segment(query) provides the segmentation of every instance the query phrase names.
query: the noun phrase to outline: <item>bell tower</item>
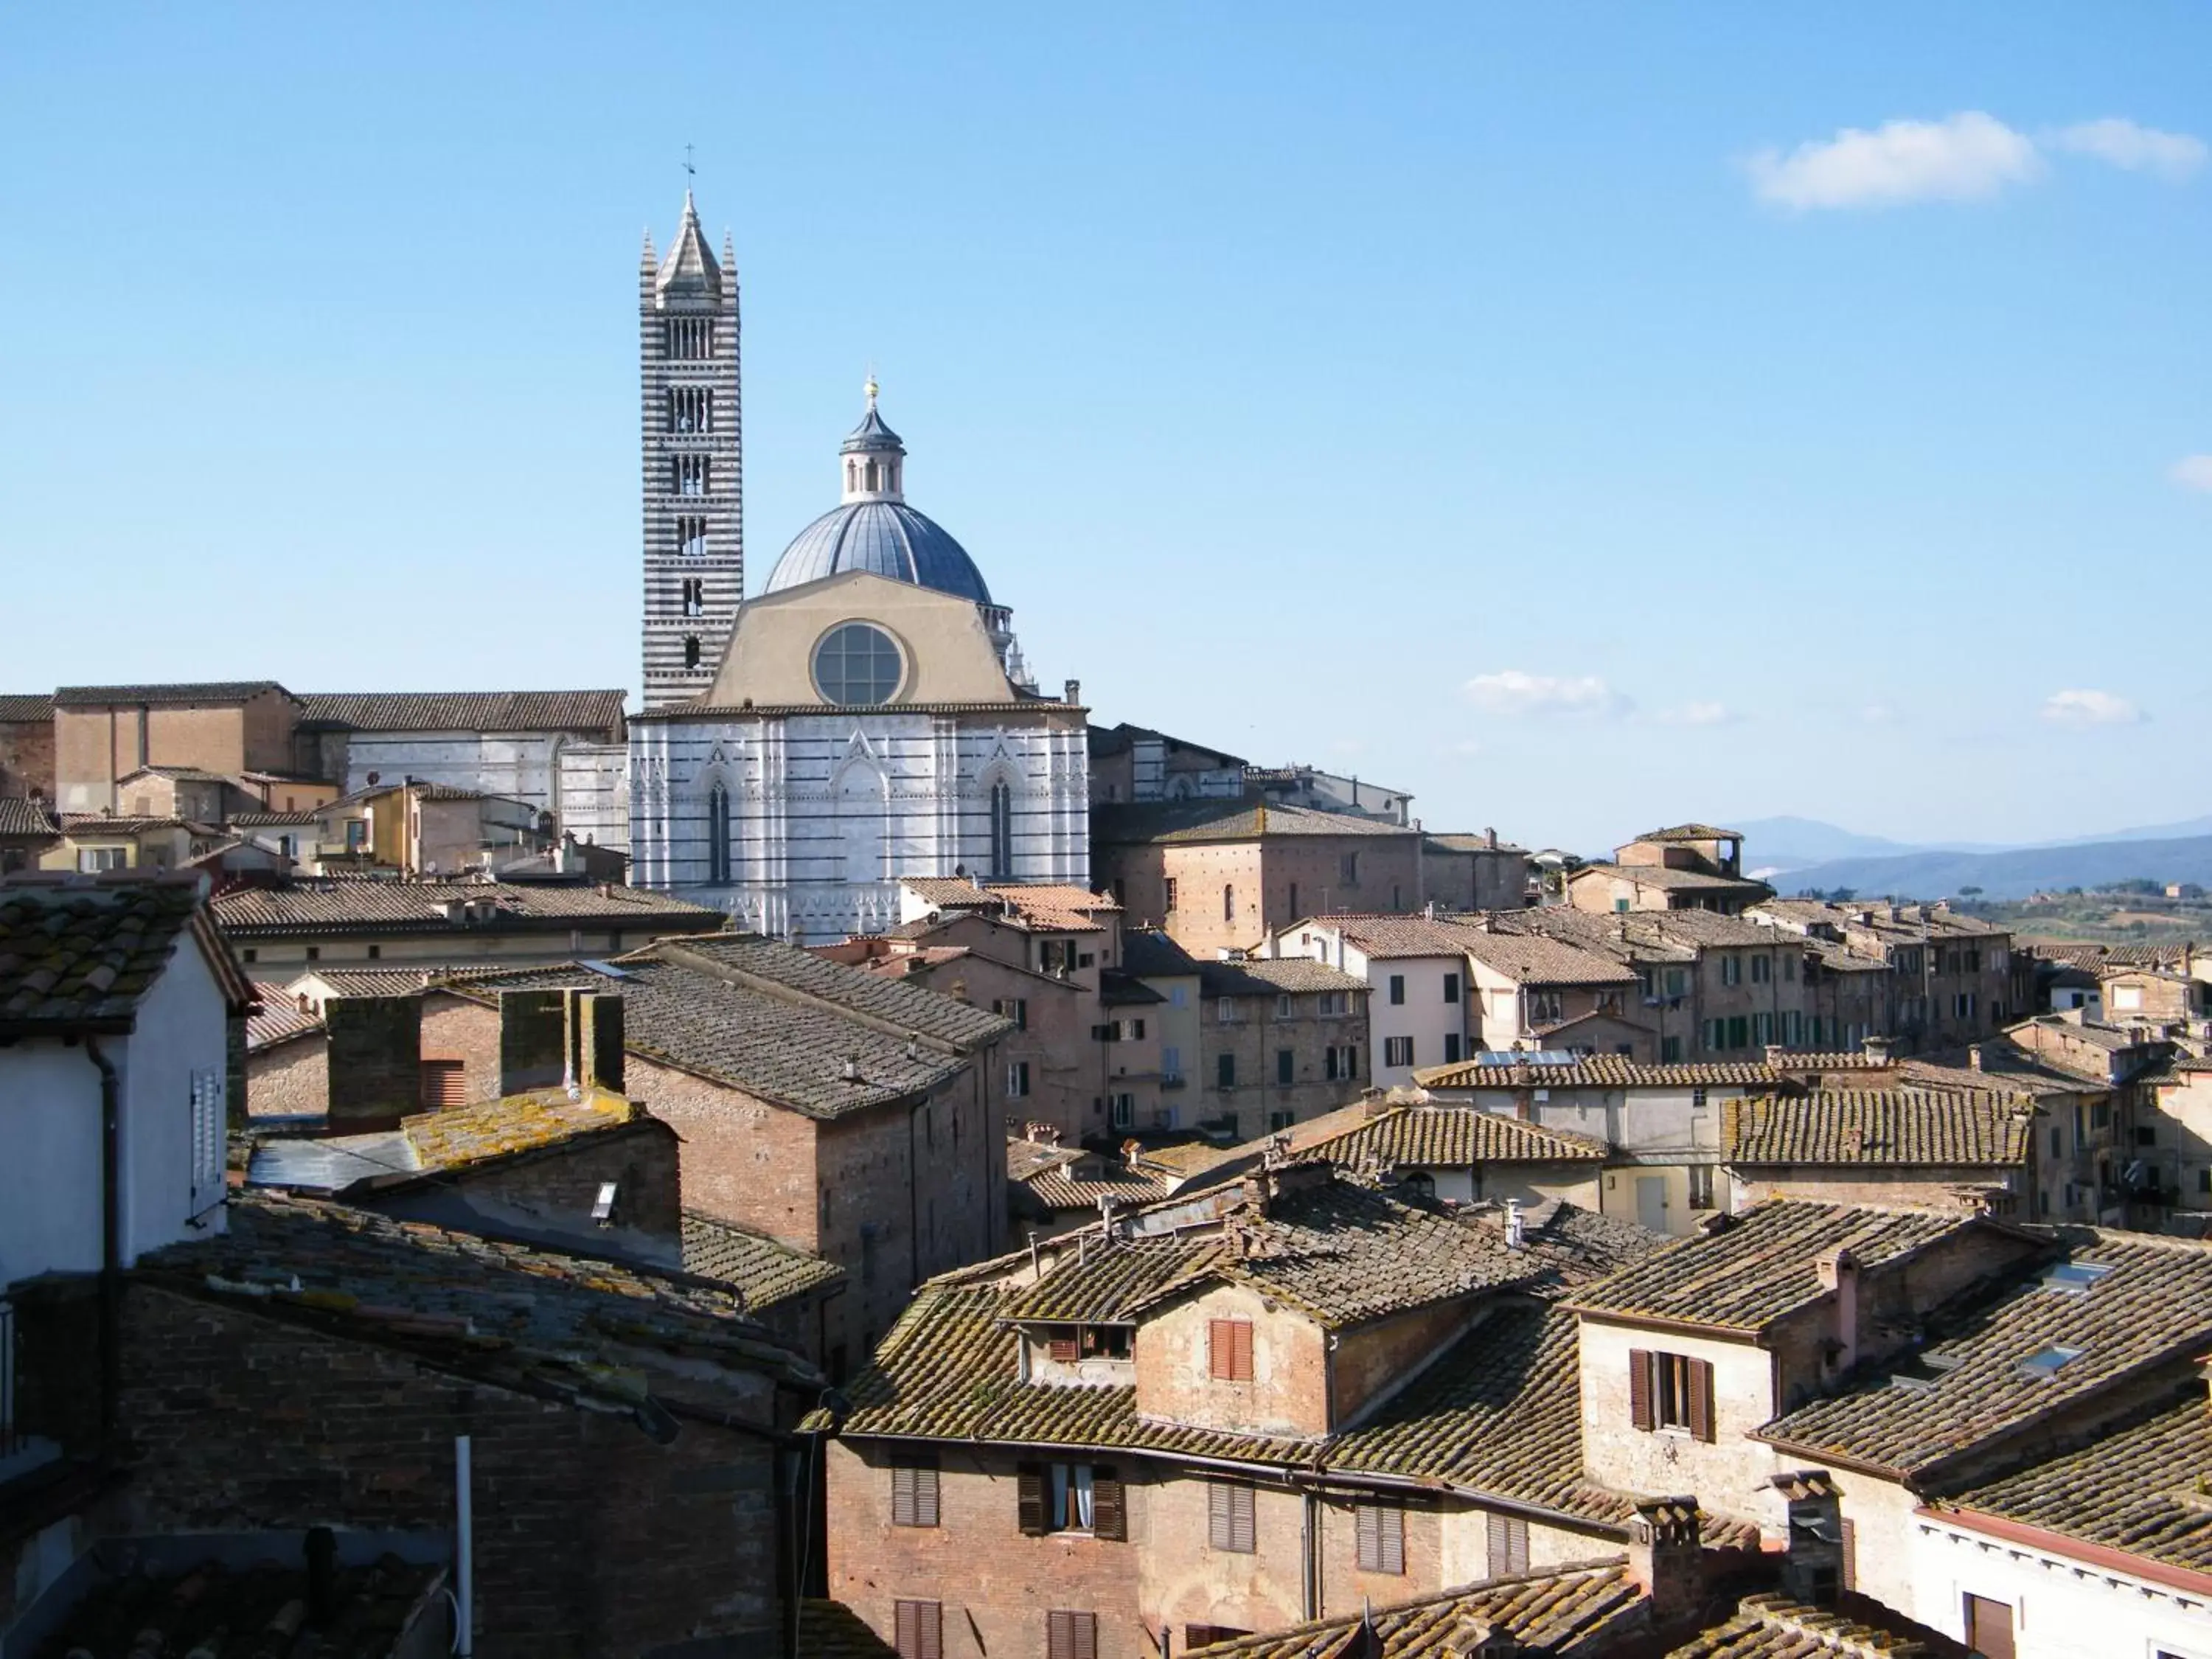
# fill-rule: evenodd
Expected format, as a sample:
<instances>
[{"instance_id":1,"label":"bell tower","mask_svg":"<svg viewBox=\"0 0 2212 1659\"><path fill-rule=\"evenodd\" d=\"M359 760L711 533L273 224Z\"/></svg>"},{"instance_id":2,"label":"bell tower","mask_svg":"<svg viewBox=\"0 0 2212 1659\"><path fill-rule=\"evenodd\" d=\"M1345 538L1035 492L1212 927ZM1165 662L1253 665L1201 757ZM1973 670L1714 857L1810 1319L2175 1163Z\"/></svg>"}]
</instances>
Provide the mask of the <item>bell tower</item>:
<instances>
[{"instance_id":1,"label":"bell tower","mask_svg":"<svg viewBox=\"0 0 2212 1659\"><path fill-rule=\"evenodd\" d=\"M642 633L643 705L649 709L689 701L711 686L743 597L741 380L739 300L733 248L726 234L719 262L706 244L691 194L687 189L679 229L665 258L657 261L648 232L639 266L644 592Z\"/></svg>"}]
</instances>

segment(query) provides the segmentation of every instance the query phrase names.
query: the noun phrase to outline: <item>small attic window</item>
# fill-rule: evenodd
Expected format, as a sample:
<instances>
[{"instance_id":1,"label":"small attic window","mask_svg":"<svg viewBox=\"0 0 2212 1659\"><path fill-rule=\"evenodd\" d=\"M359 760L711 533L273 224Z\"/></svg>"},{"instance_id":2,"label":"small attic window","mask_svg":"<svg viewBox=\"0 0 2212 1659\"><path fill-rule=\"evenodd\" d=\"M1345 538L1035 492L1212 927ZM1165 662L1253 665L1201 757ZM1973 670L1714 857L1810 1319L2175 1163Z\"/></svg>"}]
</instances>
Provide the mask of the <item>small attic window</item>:
<instances>
[{"instance_id":1,"label":"small attic window","mask_svg":"<svg viewBox=\"0 0 2212 1659\"><path fill-rule=\"evenodd\" d=\"M2081 1262L2068 1262L2054 1267L2040 1282L2043 1289L2072 1294L2082 1294L2112 1271L2111 1264Z\"/></svg>"},{"instance_id":2,"label":"small attic window","mask_svg":"<svg viewBox=\"0 0 2212 1659\"><path fill-rule=\"evenodd\" d=\"M2074 1347L2055 1345L2045 1347L2022 1362L2020 1369L2024 1375L2034 1380L2051 1381L2064 1365L2081 1356L2083 1351Z\"/></svg>"},{"instance_id":3,"label":"small attic window","mask_svg":"<svg viewBox=\"0 0 2212 1659\"><path fill-rule=\"evenodd\" d=\"M592 1219L601 1225L611 1224L618 1191L618 1183L614 1182L602 1182L599 1186L596 1199L591 1212Z\"/></svg>"}]
</instances>

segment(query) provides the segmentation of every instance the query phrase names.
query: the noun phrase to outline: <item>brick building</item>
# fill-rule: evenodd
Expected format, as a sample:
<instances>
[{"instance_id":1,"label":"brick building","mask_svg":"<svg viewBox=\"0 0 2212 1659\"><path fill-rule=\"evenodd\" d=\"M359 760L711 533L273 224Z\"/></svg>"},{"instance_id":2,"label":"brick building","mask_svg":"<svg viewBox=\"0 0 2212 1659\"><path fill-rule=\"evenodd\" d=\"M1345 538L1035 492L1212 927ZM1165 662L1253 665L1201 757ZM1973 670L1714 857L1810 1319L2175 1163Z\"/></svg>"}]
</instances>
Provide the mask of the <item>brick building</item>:
<instances>
[{"instance_id":1,"label":"brick building","mask_svg":"<svg viewBox=\"0 0 2212 1659\"><path fill-rule=\"evenodd\" d=\"M1006 1237L1002 1044L1011 1022L986 1010L748 934L663 942L602 963L472 975L438 988L451 1012L423 1014L423 1047L480 1066L497 1053L499 996L516 990L578 988L621 995L626 1057L623 1088L680 1135L683 1208L760 1234L843 1270L847 1289L827 1305L823 1336L828 1370L841 1376L895 1321L918 1282L1002 1249Z\"/></svg>"},{"instance_id":2,"label":"brick building","mask_svg":"<svg viewBox=\"0 0 2212 1659\"><path fill-rule=\"evenodd\" d=\"M1361 816L1273 805L1248 797L1096 808L1092 815L1093 878L1118 898L1127 915L1159 926L1188 952L1206 957L1225 949L1257 949L1270 933L1304 918L1340 912L1413 912L1423 905L1421 836L1418 830Z\"/></svg>"},{"instance_id":3,"label":"brick building","mask_svg":"<svg viewBox=\"0 0 2212 1659\"><path fill-rule=\"evenodd\" d=\"M1197 1123L1231 1128L1241 1142L1320 1116L1357 1099L1369 1079L1371 1054L1365 981L1318 961L1252 957L1237 961L1200 963ZM1159 1127L1183 1127L1170 1119Z\"/></svg>"},{"instance_id":4,"label":"brick building","mask_svg":"<svg viewBox=\"0 0 2212 1659\"><path fill-rule=\"evenodd\" d=\"M2041 1129L2050 1127L2033 1095L1953 1091L1893 1086L1761 1095L1728 1102L1723 1109L1719 1154L1731 1187L1726 1206L1732 1212L1745 1211L1770 1198L1794 1198L1844 1204L1953 1206L2029 1219L2042 1212L2038 1201L2047 1188L2040 1169Z\"/></svg>"},{"instance_id":5,"label":"brick building","mask_svg":"<svg viewBox=\"0 0 2212 1659\"><path fill-rule=\"evenodd\" d=\"M36 796L52 802L55 794L53 698L45 694L0 694L0 798L23 798Z\"/></svg>"},{"instance_id":6,"label":"brick building","mask_svg":"<svg viewBox=\"0 0 2212 1659\"><path fill-rule=\"evenodd\" d=\"M36 866L41 854L56 843L59 828L42 801L25 797L0 797L0 876Z\"/></svg>"},{"instance_id":7,"label":"brick building","mask_svg":"<svg viewBox=\"0 0 2212 1659\"><path fill-rule=\"evenodd\" d=\"M1773 894L1772 887L1742 875L1741 832L1695 823L1655 830L1616 848L1613 861L1589 863L1564 875L1567 901L1580 909L1605 912L1702 909L1732 915Z\"/></svg>"},{"instance_id":8,"label":"brick building","mask_svg":"<svg viewBox=\"0 0 2212 1659\"><path fill-rule=\"evenodd\" d=\"M1646 1239L1567 1210L1512 1243L1498 1227L1334 1179L1325 1164L1272 1172L1153 1212L930 1283L851 1393L828 1459L830 1590L889 1641L925 1628L962 1652L971 1626L986 1651L1133 1658L1257 1631L1610 1552L1630 1534L1633 1504L1583 1482L1574 1435L1572 1325L1548 1298L1645 1249Z\"/></svg>"}]
</instances>

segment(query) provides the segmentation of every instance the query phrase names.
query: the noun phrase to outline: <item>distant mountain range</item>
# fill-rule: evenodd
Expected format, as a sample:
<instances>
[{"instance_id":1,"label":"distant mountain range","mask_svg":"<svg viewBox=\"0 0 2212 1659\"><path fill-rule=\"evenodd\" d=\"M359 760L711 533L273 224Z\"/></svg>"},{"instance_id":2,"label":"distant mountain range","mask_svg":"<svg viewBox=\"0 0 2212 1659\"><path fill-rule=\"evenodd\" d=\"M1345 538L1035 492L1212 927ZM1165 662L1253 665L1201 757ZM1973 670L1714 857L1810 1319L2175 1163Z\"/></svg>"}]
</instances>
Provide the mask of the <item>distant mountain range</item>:
<instances>
[{"instance_id":1,"label":"distant mountain range","mask_svg":"<svg viewBox=\"0 0 2212 1659\"><path fill-rule=\"evenodd\" d=\"M2034 892L2136 879L2212 884L2212 818L2203 817L2039 845L2003 847L1962 843L1915 845L1860 834L1814 820L1784 816L1733 824L1745 834L1744 863L1784 893L1845 887L1869 896L1893 894L1927 899L1954 896L1971 885L1991 900L2021 898Z\"/></svg>"}]
</instances>

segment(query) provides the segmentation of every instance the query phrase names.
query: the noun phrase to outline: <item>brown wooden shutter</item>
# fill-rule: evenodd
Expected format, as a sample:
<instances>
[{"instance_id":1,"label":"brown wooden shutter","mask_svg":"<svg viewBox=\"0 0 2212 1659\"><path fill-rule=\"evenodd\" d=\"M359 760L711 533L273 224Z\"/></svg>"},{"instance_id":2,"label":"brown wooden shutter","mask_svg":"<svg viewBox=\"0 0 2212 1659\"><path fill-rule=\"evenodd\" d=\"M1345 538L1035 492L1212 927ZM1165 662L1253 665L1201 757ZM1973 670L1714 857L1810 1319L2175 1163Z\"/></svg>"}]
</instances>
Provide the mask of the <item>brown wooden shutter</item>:
<instances>
[{"instance_id":1,"label":"brown wooden shutter","mask_svg":"<svg viewBox=\"0 0 2212 1659\"><path fill-rule=\"evenodd\" d=\"M1358 1563L1362 1571L1395 1575L1404 1573L1403 1510L1395 1504L1362 1503L1356 1510L1358 1545Z\"/></svg>"},{"instance_id":2,"label":"brown wooden shutter","mask_svg":"<svg viewBox=\"0 0 2212 1659\"><path fill-rule=\"evenodd\" d=\"M1685 1364L1689 1383L1689 1427L1693 1438L1710 1443L1715 1441L1713 1387L1713 1367L1710 1362L1690 1358Z\"/></svg>"},{"instance_id":3,"label":"brown wooden shutter","mask_svg":"<svg viewBox=\"0 0 2212 1659\"><path fill-rule=\"evenodd\" d=\"M1231 1528L1230 1511L1231 1498L1229 1487L1222 1481L1209 1482L1208 1495L1209 1524L1209 1546L1213 1549L1224 1550L1230 1547Z\"/></svg>"},{"instance_id":4,"label":"brown wooden shutter","mask_svg":"<svg viewBox=\"0 0 2212 1659\"><path fill-rule=\"evenodd\" d=\"M1208 1345L1209 1374L1213 1380L1227 1380L1231 1375L1233 1351L1233 1340L1230 1334L1232 1322L1216 1319L1208 1322Z\"/></svg>"},{"instance_id":5,"label":"brown wooden shutter","mask_svg":"<svg viewBox=\"0 0 2212 1659\"><path fill-rule=\"evenodd\" d=\"M1237 1553L1253 1553L1256 1547L1255 1526L1255 1496L1254 1489L1248 1486L1236 1485L1230 1487L1231 1524L1231 1548Z\"/></svg>"},{"instance_id":6,"label":"brown wooden shutter","mask_svg":"<svg viewBox=\"0 0 2212 1659\"><path fill-rule=\"evenodd\" d=\"M1857 1588L1856 1568L1856 1524L1850 1518L1844 1518L1841 1522L1842 1534L1842 1564L1840 1576L1840 1588L1846 1592L1856 1592Z\"/></svg>"},{"instance_id":7,"label":"brown wooden shutter","mask_svg":"<svg viewBox=\"0 0 2212 1659\"><path fill-rule=\"evenodd\" d=\"M1045 1474L1042 1467L1032 1462L1019 1465L1018 1474L1018 1520L1020 1532L1028 1535L1042 1535L1047 1531L1046 1518Z\"/></svg>"},{"instance_id":8,"label":"brown wooden shutter","mask_svg":"<svg viewBox=\"0 0 2212 1659\"><path fill-rule=\"evenodd\" d=\"M891 1471L891 1519L894 1525L912 1526L919 1524L915 1518L915 1476L919 1472L912 1467L895 1465Z\"/></svg>"},{"instance_id":9,"label":"brown wooden shutter","mask_svg":"<svg viewBox=\"0 0 2212 1659\"><path fill-rule=\"evenodd\" d=\"M1635 1350L1628 1354L1632 1424L1637 1430L1650 1432L1656 1429L1654 1399L1654 1356L1650 1351Z\"/></svg>"},{"instance_id":10,"label":"brown wooden shutter","mask_svg":"<svg viewBox=\"0 0 2212 1659\"><path fill-rule=\"evenodd\" d=\"M1048 1613L1048 1659L1097 1659L1096 1614L1086 1612L1055 1610Z\"/></svg>"},{"instance_id":11,"label":"brown wooden shutter","mask_svg":"<svg viewBox=\"0 0 2212 1659\"><path fill-rule=\"evenodd\" d=\"M939 1524L939 1473L934 1466L917 1468L915 1471L915 1525L933 1528Z\"/></svg>"},{"instance_id":12,"label":"brown wooden shutter","mask_svg":"<svg viewBox=\"0 0 2212 1659\"><path fill-rule=\"evenodd\" d=\"M1125 1540L1127 1537L1125 1490L1115 1466L1095 1466L1092 1472L1093 1517L1092 1532L1096 1538L1112 1540Z\"/></svg>"},{"instance_id":13,"label":"brown wooden shutter","mask_svg":"<svg viewBox=\"0 0 2212 1659\"><path fill-rule=\"evenodd\" d=\"M1236 1320L1230 1322L1233 1347L1232 1380L1249 1382L1253 1377L1253 1323L1247 1320Z\"/></svg>"},{"instance_id":14,"label":"brown wooden shutter","mask_svg":"<svg viewBox=\"0 0 2212 1659\"><path fill-rule=\"evenodd\" d=\"M1097 1659L1097 1621L1095 1613L1079 1612L1070 1614L1073 1641L1072 1659Z\"/></svg>"},{"instance_id":15,"label":"brown wooden shutter","mask_svg":"<svg viewBox=\"0 0 2212 1659\"><path fill-rule=\"evenodd\" d=\"M1358 1505L1356 1510L1356 1529L1358 1566L1364 1571L1374 1571L1376 1561L1379 1555L1377 1512L1374 1505L1363 1503Z\"/></svg>"},{"instance_id":16,"label":"brown wooden shutter","mask_svg":"<svg viewBox=\"0 0 2212 1659\"><path fill-rule=\"evenodd\" d=\"M942 1659L941 1624L941 1604L936 1601L900 1600L895 1606L895 1646L901 1659Z\"/></svg>"},{"instance_id":17,"label":"brown wooden shutter","mask_svg":"<svg viewBox=\"0 0 2212 1659\"><path fill-rule=\"evenodd\" d=\"M424 1110L441 1110L460 1107L468 1103L465 1062L459 1060L433 1059L421 1060L418 1068L420 1104Z\"/></svg>"},{"instance_id":18,"label":"brown wooden shutter","mask_svg":"<svg viewBox=\"0 0 2212 1659\"><path fill-rule=\"evenodd\" d=\"M1966 1644L1973 1652L1988 1659L2016 1659L2012 1607L2009 1604L1969 1594L1964 1596Z\"/></svg>"}]
</instances>

